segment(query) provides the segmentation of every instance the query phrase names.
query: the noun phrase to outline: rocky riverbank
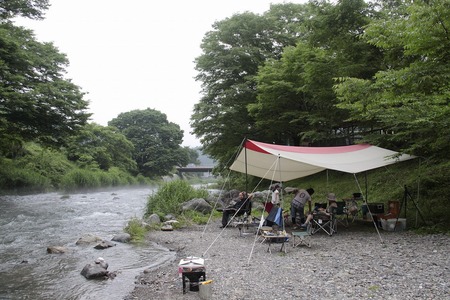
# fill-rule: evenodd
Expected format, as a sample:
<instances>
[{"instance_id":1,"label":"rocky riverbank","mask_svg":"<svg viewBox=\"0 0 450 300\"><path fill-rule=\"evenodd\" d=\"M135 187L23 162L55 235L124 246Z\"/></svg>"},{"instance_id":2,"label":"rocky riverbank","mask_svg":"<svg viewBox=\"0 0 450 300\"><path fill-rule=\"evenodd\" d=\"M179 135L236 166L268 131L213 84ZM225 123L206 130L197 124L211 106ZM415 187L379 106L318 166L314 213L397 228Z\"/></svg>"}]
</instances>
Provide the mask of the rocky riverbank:
<instances>
[{"instance_id":1,"label":"rocky riverbank","mask_svg":"<svg viewBox=\"0 0 450 300\"><path fill-rule=\"evenodd\" d=\"M340 227L339 232L331 236L321 233L317 233L310 237L311 247L293 247L291 241L287 246L287 253L280 252L280 244L272 244L270 254L267 243L261 243L261 237L256 236L252 230L240 237L237 228L219 229L219 222L215 221L206 226L197 226L169 232L161 231L153 231L148 234L148 239L178 253L172 262L154 269L146 270L136 281L136 288L125 300L140 299L199 299L199 293L192 291L183 294L177 267L180 259L189 256L204 257L206 269L206 279L212 279L212 299L293 299L300 298L323 299L450 299L450 239L448 235L417 235L411 232L378 232L369 224L350 224L349 228Z\"/></svg>"}]
</instances>

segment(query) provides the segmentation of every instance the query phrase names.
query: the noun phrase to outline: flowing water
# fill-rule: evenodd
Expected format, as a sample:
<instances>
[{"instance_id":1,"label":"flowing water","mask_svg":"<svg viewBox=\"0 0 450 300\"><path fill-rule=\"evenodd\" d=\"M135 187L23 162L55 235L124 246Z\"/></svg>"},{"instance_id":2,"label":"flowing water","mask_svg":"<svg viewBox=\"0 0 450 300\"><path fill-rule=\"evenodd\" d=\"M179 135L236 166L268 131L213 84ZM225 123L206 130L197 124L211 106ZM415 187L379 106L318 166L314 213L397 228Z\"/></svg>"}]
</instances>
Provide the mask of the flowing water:
<instances>
[{"instance_id":1,"label":"flowing water","mask_svg":"<svg viewBox=\"0 0 450 300\"><path fill-rule=\"evenodd\" d=\"M52 193L22 196L0 196L0 299L31 299L35 300L46 299L123 299L133 290L135 277L147 268L156 266L174 258L174 254L166 249L153 244L147 245L137 245L118 243L113 247L102 250L94 249L94 245L80 246L75 244L78 239L87 234L92 234L106 240L111 240L114 235L121 233L129 220L134 217L141 218L149 195L154 191L150 187L131 189L121 189L79 194L70 194L68 198L59 193ZM103 257L109 265L108 271L117 271L117 278L104 280L87 280L80 273L85 265L93 262L97 257ZM67 254L47 254L47 246L64 246L70 250Z\"/></svg>"}]
</instances>

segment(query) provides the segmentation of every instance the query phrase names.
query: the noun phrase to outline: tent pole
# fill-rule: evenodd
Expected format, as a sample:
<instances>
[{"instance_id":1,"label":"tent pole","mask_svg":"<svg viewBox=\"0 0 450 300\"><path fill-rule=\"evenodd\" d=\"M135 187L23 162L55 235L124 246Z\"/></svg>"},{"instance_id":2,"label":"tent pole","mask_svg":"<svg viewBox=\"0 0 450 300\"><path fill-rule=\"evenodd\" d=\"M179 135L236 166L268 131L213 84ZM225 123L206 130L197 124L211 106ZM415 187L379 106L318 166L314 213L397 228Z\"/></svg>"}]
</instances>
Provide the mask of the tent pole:
<instances>
[{"instance_id":1,"label":"tent pole","mask_svg":"<svg viewBox=\"0 0 450 300\"><path fill-rule=\"evenodd\" d=\"M245 153L244 151L245 157L245 190L247 193L248 189L248 174L247 157L247 148L246 146L247 142L247 138L245 138L244 143L244 149Z\"/></svg>"},{"instance_id":2,"label":"tent pole","mask_svg":"<svg viewBox=\"0 0 450 300\"><path fill-rule=\"evenodd\" d=\"M379 231L378 227L373 218L372 217L372 222L376 230L379 237L381 243L385 243L384 242ZM357 185L360 192L362 192L362 190L356 175L356 173L353 174ZM367 198L362 197L364 198L363 200L367 207L370 214L370 209L367 202ZM366 183L366 191L367 189L367 181Z\"/></svg>"},{"instance_id":3,"label":"tent pole","mask_svg":"<svg viewBox=\"0 0 450 300\"><path fill-rule=\"evenodd\" d=\"M368 182L367 175L367 171L365 171L365 193L366 203L367 205L368 193Z\"/></svg>"}]
</instances>

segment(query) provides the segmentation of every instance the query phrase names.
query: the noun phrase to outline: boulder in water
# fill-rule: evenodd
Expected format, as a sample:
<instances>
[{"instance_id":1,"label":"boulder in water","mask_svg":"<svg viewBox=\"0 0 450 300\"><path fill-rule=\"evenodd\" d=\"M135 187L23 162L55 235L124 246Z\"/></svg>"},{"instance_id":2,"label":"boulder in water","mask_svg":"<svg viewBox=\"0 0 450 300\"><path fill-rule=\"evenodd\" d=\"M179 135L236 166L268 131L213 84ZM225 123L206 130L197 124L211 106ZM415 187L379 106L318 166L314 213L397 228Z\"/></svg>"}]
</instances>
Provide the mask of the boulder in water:
<instances>
[{"instance_id":1,"label":"boulder in water","mask_svg":"<svg viewBox=\"0 0 450 300\"><path fill-rule=\"evenodd\" d=\"M66 247L58 246L50 246L48 247L47 248L47 253L52 254L62 254L68 252L68 249Z\"/></svg>"},{"instance_id":2,"label":"boulder in water","mask_svg":"<svg viewBox=\"0 0 450 300\"><path fill-rule=\"evenodd\" d=\"M103 278L109 278L109 272L107 271L108 265L103 258L99 257L92 263L88 264L82 269L81 273L84 277L88 279Z\"/></svg>"},{"instance_id":3,"label":"boulder in water","mask_svg":"<svg viewBox=\"0 0 450 300\"><path fill-rule=\"evenodd\" d=\"M115 246L117 244L111 243L113 242L102 240L104 241L102 241L98 244L95 246L93 247L96 249L104 249Z\"/></svg>"},{"instance_id":4,"label":"boulder in water","mask_svg":"<svg viewBox=\"0 0 450 300\"><path fill-rule=\"evenodd\" d=\"M91 244L93 243L102 241L103 239L97 236L95 236L91 234L88 234L81 237L77 240L76 245L86 245Z\"/></svg>"}]
</instances>

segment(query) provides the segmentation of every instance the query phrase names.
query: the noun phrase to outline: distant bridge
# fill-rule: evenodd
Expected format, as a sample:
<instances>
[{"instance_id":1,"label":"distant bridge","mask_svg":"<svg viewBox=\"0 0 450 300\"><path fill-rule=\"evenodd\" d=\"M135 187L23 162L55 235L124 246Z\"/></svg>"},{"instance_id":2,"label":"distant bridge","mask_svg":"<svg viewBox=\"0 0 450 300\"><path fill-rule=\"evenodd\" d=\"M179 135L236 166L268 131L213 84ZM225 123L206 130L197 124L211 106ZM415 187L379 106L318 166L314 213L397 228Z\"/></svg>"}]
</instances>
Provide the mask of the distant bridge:
<instances>
[{"instance_id":1,"label":"distant bridge","mask_svg":"<svg viewBox=\"0 0 450 300\"><path fill-rule=\"evenodd\" d=\"M205 172L211 173L214 167L212 166L195 166L193 167L178 167L176 168L178 173L182 176L182 173L192 172L203 173L207 173Z\"/></svg>"}]
</instances>

